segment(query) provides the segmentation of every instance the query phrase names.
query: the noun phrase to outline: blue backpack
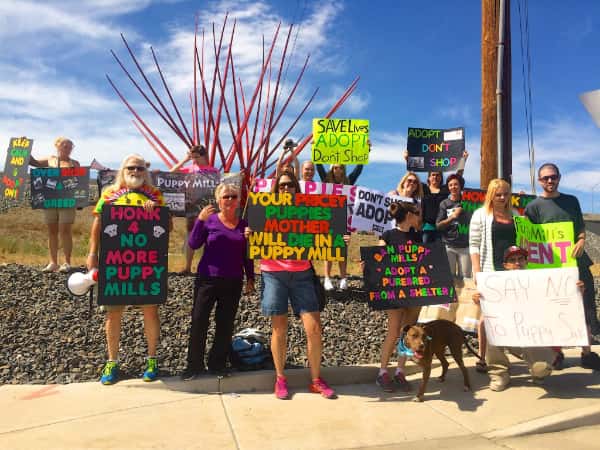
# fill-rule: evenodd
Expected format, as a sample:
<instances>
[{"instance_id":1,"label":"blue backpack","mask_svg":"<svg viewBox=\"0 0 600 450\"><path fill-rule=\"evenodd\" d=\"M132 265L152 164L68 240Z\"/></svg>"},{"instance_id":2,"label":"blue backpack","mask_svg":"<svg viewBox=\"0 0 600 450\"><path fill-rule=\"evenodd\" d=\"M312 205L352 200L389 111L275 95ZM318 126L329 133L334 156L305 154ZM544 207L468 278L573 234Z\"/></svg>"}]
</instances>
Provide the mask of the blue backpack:
<instances>
[{"instance_id":1,"label":"blue backpack","mask_svg":"<svg viewBox=\"0 0 600 450\"><path fill-rule=\"evenodd\" d=\"M267 339L265 335L259 330L252 328L247 328L238 333L233 337L232 344L232 348L230 360L233 367L241 371L258 370L263 369L272 364L272 357L270 352L266 345Z\"/></svg>"}]
</instances>

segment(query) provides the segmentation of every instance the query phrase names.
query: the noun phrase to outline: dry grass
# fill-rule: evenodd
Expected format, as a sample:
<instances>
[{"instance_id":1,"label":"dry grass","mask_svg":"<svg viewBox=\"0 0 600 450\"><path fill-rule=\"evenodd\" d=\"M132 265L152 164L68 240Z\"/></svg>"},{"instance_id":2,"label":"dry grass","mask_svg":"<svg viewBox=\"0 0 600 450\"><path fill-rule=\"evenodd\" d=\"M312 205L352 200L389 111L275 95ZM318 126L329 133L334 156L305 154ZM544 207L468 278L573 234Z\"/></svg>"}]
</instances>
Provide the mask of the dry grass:
<instances>
[{"instance_id":1,"label":"dry grass","mask_svg":"<svg viewBox=\"0 0 600 450\"><path fill-rule=\"evenodd\" d=\"M16 263L35 266L45 266L48 262L47 237L47 228L43 221L43 212L39 210L32 210L29 206L10 208L8 212L0 215L0 263ZM75 267L85 265L89 241L89 233L93 219L91 206L77 212L77 217L73 229L73 247L72 263ZM169 271L178 271L184 269L185 259L182 251L186 230L185 219L176 217L169 245ZM352 275L359 275L360 246L367 246L376 245L378 240L376 236L364 234L353 234L349 250L348 272ZM315 266L318 273L323 274L323 263L316 261ZM337 263L333 265L333 275L338 273ZM198 256L194 257L194 268L197 263ZM62 261L61 249L59 251L59 261Z\"/></svg>"}]
</instances>

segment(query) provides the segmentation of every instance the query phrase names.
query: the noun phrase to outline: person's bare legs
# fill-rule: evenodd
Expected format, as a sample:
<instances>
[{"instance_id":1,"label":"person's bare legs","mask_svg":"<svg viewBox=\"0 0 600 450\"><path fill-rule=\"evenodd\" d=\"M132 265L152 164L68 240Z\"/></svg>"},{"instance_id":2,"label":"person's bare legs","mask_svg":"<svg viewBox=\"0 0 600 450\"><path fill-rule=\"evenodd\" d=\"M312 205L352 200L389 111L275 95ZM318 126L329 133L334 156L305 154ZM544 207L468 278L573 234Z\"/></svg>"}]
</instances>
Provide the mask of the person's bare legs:
<instances>
[{"instance_id":1,"label":"person's bare legs","mask_svg":"<svg viewBox=\"0 0 600 450\"><path fill-rule=\"evenodd\" d=\"M386 336L382 346L380 361L381 362L380 369L386 369L400 333L400 324L401 326L404 311L401 309L386 310L388 321L388 327Z\"/></svg>"},{"instance_id":2,"label":"person's bare legs","mask_svg":"<svg viewBox=\"0 0 600 450\"><path fill-rule=\"evenodd\" d=\"M48 231L48 242L50 261L53 265L58 266L58 233L59 227L58 223L47 223Z\"/></svg>"},{"instance_id":3,"label":"person's bare legs","mask_svg":"<svg viewBox=\"0 0 600 450\"><path fill-rule=\"evenodd\" d=\"M309 364L310 373L313 380L319 378L320 374L322 350L322 337L320 319L320 312L308 312L301 315L307 338L307 353Z\"/></svg>"},{"instance_id":4,"label":"person's bare legs","mask_svg":"<svg viewBox=\"0 0 600 450\"><path fill-rule=\"evenodd\" d=\"M72 224L67 223L63 223L58 225L58 231L60 236L60 240L64 254L65 258L65 262L69 265L71 265L71 259L73 243L72 238Z\"/></svg>"},{"instance_id":5,"label":"person's bare legs","mask_svg":"<svg viewBox=\"0 0 600 450\"><path fill-rule=\"evenodd\" d=\"M157 353L157 349L160 333L160 321L158 311L158 306L148 306L142 308L144 317L144 329L148 350L148 356L155 357Z\"/></svg>"},{"instance_id":6,"label":"person's bare legs","mask_svg":"<svg viewBox=\"0 0 600 450\"><path fill-rule=\"evenodd\" d=\"M345 261L337 263L339 264L340 277L342 278L346 278L347 274L347 262Z\"/></svg>"},{"instance_id":7,"label":"person's bare legs","mask_svg":"<svg viewBox=\"0 0 600 450\"><path fill-rule=\"evenodd\" d=\"M106 312L105 325L105 331L107 343L108 357L109 360L117 361L118 359L120 334L122 314L124 310L123 308L113 310L109 310Z\"/></svg>"},{"instance_id":8,"label":"person's bare legs","mask_svg":"<svg viewBox=\"0 0 600 450\"><path fill-rule=\"evenodd\" d=\"M287 313L283 315L272 316L272 325L271 348L276 374L279 377L283 377L284 373L287 349L287 336L288 320Z\"/></svg>"},{"instance_id":9,"label":"person's bare legs","mask_svg":"<svg viewBox=\"0 0 600 450\"><path fill-rule=\"evenodd\" d=\"M331 278L332 261L325 261L324 266L325 278Z\"/></svg>"}]
</instances>

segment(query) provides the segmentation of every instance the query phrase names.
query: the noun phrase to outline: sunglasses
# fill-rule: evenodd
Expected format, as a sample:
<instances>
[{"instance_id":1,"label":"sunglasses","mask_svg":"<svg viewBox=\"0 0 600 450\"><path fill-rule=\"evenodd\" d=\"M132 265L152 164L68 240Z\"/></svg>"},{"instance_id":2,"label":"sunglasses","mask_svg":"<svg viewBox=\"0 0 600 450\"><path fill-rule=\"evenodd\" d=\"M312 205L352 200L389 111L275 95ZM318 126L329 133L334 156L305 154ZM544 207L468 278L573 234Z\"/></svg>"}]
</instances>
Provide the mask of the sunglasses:
<instances>
[{"instance_id":1,"label":"sunglasses","mask_svg":"<svg viewBox=\"0 0 600 450\"><path fill-rule=\"evenodd\" d=\"M407 179L406 182L408 184L416 184L419 182L415 179Z\"/></svg>"},{"instance_id":2,"label":"sunglasses","mask_svg":"<svg viewBox=\"0 0 600 450\"><path fill-rule=\"evenodd\" d=\"M231 195L225 195L221 196L222 199L229 200L233 200L238 199L238 195L234 194L229 194Z\"/></svg>"},{"instance_id":3,"label":"sunglasses","mask_svg":"<svg viewBox=\"0 0 600 450\"><path fill-rule=\"evenodd\" d=\"M295 184L292 182L280 182L278 187L280 188L278 189L289 188L295 188Z\"/></svg>"},{"instance_id":4,"label":"sunglasses","mask_svg":"<svg viewBox=\"0 0 600 450\"><path fill-rule=\"evenodd\" d=\"M558 175L550 175L546 176L543 176L539 178L540 181L547 182L552 181L556 181L560 178L559 177Z\"/></svg>"},{"instance_id":5,"label":"sunglasses","mask_svg":"<svg viewBox=\"0 0 600 450\"><path fill-rule=\"evenodd\" d=\"M139 172L143 172L147 169L145 167L141 166L127 166L126 168L127 170L132 172L135 171Z\"/></svg>"}]
</instances>

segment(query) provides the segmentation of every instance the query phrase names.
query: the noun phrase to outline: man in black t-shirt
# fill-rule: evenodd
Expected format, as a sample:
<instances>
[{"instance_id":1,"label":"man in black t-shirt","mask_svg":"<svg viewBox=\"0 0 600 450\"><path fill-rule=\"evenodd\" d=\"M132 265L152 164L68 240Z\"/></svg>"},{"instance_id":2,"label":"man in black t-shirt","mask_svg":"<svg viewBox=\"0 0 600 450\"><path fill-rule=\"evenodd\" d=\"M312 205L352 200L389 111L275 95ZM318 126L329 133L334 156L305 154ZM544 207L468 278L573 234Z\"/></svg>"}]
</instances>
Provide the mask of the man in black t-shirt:
<instances>
[{"instance_id":1,"label":"man in black t-shirt","mask_svg":"<svg viewBox=\"0 0 600 450\"><path fill-rule=\"evenodd\" d=\"M537 224L561 222L573 222L575 244L571 255L576 257L579 271L579 278L584 284L584 307L589 334L591 339L591 329L597 329L598 325L595 301L594 281L589 268L593 263L584 250L585 242L585 226L580 206L576 197L567 194L563 194L558 191L561 176L558 167L552 163L545 163L538 170L538 180L543 190L540 196L527 205L524 213L532 222ZM581 366L600 371L600 356L591 350L590 346L582 347ZM563 352L558 352L555 361L555 368L559 368L564 358Z\"/></svg>"}]
</instances>

